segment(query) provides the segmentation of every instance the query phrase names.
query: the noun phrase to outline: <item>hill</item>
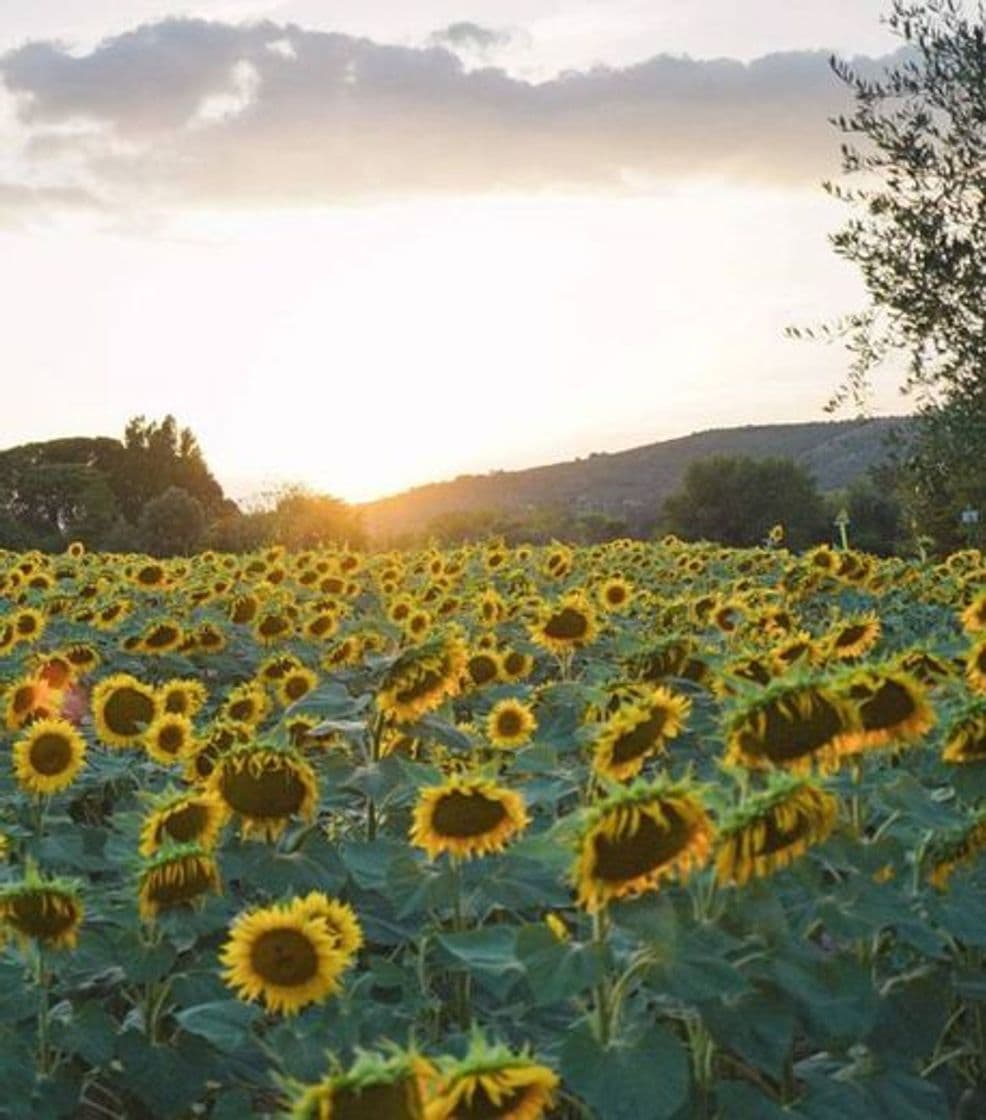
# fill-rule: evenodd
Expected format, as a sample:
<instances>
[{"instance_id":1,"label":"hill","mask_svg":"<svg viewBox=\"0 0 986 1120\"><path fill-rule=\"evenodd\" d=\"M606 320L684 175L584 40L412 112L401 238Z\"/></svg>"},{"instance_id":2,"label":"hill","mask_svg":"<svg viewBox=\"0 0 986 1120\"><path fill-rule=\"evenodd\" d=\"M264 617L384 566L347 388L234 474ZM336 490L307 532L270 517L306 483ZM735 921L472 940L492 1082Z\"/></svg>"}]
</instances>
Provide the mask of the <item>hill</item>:
<instances>
[{"instance_id":1,"label":"hill","mask_svg":"<svg viewBox=\"0 0 986 1120\"><path fill-rule=\"evenodd\" d=\"M361 506L370 537L384 541L422 531L436 518L454 514L484 512L507 513L561 506L584 514L590 512L623 519L637 532L652 526L665 498L677 488L690 463L714 455L787 456L809 469L823 491L839 490L887 456L886 438L892 431L907 427L907 421L898 417L872 420L748 426L739 428L715 429L614 453L594 453L583 459L514 471L497 471L484 475L465 475L446 482L428 484Z\"/></svg>"}]
</instances>

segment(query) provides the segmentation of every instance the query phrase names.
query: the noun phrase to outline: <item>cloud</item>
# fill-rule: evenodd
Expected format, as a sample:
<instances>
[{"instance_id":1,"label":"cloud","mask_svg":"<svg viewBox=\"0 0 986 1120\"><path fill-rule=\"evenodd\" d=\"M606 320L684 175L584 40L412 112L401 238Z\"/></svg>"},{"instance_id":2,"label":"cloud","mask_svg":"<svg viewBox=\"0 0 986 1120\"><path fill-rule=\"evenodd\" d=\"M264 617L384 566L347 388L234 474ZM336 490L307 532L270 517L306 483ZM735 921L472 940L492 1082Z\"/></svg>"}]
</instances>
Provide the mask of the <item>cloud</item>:
<instances>
[{"instance_id":1,"label":"cloud","mask_svg":"<svg viewBox=\"0 0 986 1120\"><path fill-rule=\"evenodd\" d=\"M42 187L0 181L0 229L17 228L36 220L43 219L53 211L66 212L90 212L104 209L102 202L84 189L71 187Z\"/></svg>"},{"instance_id":2,"label":"cloud","mask_svg":"<svg viewBox=\"0 0 986 1120\"><path fill-rule=\"evenodd\" d=\"M848 96L828 68L825 52L805 51L771 54L748 63L660 55L637 65L564 72L549 81L529 83L492 66L471 70L446 46L406 47L270 22L236 25L190 19L169 19L106 40L82 56L52 42L33 43L0 56L0 78L15 100L20 126L29 133L24 158L44 167L47 161L68 160L93 183L137 205L314 205L346 200L455 192L648 189L670 179L714 176L805 185L838 171L838 137L826 119L846 106ZM447 41L483 42L500 33L469 24L454 24L443 33ZM865 69L880 70L880 62L864 61Z\"/></svg>"},{"instance_id":3,"label":"cloud","mask_svg":"<svg viewBox=\"0 0 986 1120\"><path fill-rule=\"evenodd\" d=\"M497 49L508 46L514 38L514 33L505 29L491 29L466 20L450 24L443 29L433 32L429 39L429 45L448 48L454 51L473 51L481 54L488 55Z\"/></svg>"}]
</instances>

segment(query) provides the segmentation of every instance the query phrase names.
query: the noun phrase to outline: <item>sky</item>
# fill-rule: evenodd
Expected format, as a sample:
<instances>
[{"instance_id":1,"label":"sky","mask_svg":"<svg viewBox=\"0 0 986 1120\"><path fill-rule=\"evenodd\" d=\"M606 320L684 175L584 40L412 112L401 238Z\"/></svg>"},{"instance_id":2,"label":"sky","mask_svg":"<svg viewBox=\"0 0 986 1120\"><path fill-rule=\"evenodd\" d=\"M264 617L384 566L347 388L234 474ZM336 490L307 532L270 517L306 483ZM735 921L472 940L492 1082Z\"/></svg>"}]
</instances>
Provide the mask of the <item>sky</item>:
<instances>
[{"instance_id":1,"label":"sky","mask_svg":"<svg viewBox=\"0 0 986 1120\"><path fill-rule=\"evenodd\" d=\"M825 61L832 50L877 73L898 45L880 22L884 0L415 0L211 0L4 0L0 12L0 359L5 391L0 447L65 435L121 434L128 416L173 413L196 432L217 478L238 498L289 480L357 501L434 480L612 451L712 427L818 419L846 369L842 350L785 339L784 326L817 322L860 307L864 293L852 266L835 257L826 237L848 217L819 185L838 173L839 136L826 120L849 103ZM877 384L874 412L906 409L891 378Z\"/></svg>"}]
</instances>

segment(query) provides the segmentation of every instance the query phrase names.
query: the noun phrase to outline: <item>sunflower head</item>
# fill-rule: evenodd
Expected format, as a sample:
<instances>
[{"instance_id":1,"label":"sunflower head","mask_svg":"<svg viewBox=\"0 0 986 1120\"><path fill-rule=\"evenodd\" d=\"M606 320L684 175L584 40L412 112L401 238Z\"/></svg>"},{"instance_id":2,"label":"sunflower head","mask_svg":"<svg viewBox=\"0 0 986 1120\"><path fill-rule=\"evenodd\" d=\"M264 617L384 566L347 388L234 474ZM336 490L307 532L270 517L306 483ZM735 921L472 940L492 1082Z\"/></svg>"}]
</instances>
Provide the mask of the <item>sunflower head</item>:
<instances>
[{"instance_id":1,"label":"sunflower head","mask_svg":"<svg viewBox=\"0 0 986 1120\"><path fill-rule=\"evenodd\" d=\"M510 839L527 826L529 820L523 799L519 794L482 777L454 774L442 784L422 789L414 814L410 837L412 843L424 849L432 860L444 852L456 857L465 859L503 850Z\"/></svg>"},{"instance_id":2,"label":"sunflower head","mask_svg":"<svg viewBox=\"0 0 986 1120\"><path fill-rule=\"evenodd\" d=\"M881 747L907 744L923 736L935 724L935 714L928 700L926 687L915 677L898 666L884 666L854 670L839 686L843 695L855 708L858 723L840 738L840 753L850 754Z\"/></svg>"},{"instance_id":3,"label":"sunflower head","mask_svg":"<svg viewBox=\"0 0 986 1120\"><path fill-rule=\"evenodd\" d=\"M139 875L138 890L138 907L144 921L153 922L161 912L197 905L209 894L220 890L219 870L214 857L197 843L168 844L159 849L146 859Z\"/></svg>"},{"instance_id":4,"label":"sunflower head","mask_svg":"<svg viewBox=\"0 0 986 1120\"><path fill-rule=\"evenodd\" d=\"M952 722L946 734L942 757L943 761L953 764L962 764L986 762L986 698L980 698L965 707Z\"/></svg>"},{"instance_id":5,"label":"sunflower head","mask_svg":"<svg viewBox=\"0 0 986 1120\"><path fill-rule=\"evenodd\" d=\"M375 1120L424 1120L424 1084L434 1078L433 1066L414 1052L400 1051L395 1046L389 1054L381 1054L358 1051L356 1060L349 1069L331 1074L315 1085L299 1086L295 1092L289 1120L335 1120L347 1118L371 1117Z\"/></svg>"},{"instance_id":6,"label":"sunflower head","mask_svg":"<svg viewBox=\"0 0 986 1120\"><path fill-rule=\"evenodd\" d=\"M543 604L531 629L531 635L534 641L556 654L564 654L583 647L595 640L598 630L595 609L584 594L575 591L566 596L556 604Z\"/></svg>"},{"instance_id":7,"label":"sunflower head","mask_svg":"<svg viewBox=\"0 0 986 1120\"><path fill-rule=\"evenodd\" d=\"M216 796L229 812L237 816L244 836L256 835L269 841L276 839L295 815L309 821L314 815L318 793L317 779L311 765L292 748L277 748L256 743L233 747L218 758L205 787Z\"/></svg>"},{"instance_id":8,"label":"sunflower head","mask_svg":"<svg viewBox=\"0 0 986 1120\"><path fill-rule=\"evenodd\" d=\"M843 619L823 640L823 649L828 656L841 661L855 660L867 654L880 639L882 626L879 618L874 612Z\"/></svg>"},{"instance_id":9,"label":"sunflower head","mask_svg":"<svg viewBox=\"0 0 986 1120\"><path fill-rule=\"evenodd\" d=\"M501 748L512 748L524 745L531 739L537 727L537 721L529 704L517 699L506 698L497 702L490 711L486 719L486 731L487 737L493 746Z\"/></svg>"},{"instance_id":10,"label":"sunflower head","mask_svg":"<svg viewBox=\"0 0 986 1120\"><path fill-rule=\"evenodd\" d=\"M928 880L937 890L946 891L951 877L960 866L966 866L974 862L986 847L986 811L980 810L967 826L953 833L939 837L929 846L925 859Z\"/></svg>"},{"instance_id":11,"label":"sunflower head","mask_svg":"<svg viewBox=\"0 0 986 1120\"><path fill-rule=\"evenodd\" d=\"M332 898L319 891L313 891L298 901L305 914L322 922L334 940L335 946L349 958L353 958L364 943L363 932L355 911L348 904Z\"/></svg>"},{"instance_id":12,"label":"sunflower head","mask_svg":"<svg viewBox=\"0 0 986 1120\"><path fill-rule=\"evenodd\" d=\"M155 688L138 680L129 674L119 673L103 679L94 687L91 701L93 718L100 738L106 744L116 747L128 747L138 743L146 730L160 713L160 699Z\"/></svg>"},{"instance_id":13,"label":"sunflower head","mask_svg":"<svg viewBox=\"0 0 986 1120\"><path fill-rule=\"evenodd\" d=\"M466 646L458 635L450 633L438 636L402 652L387 669L377 693L377 704L380 711L393 721L401 723L411 722L436 709L448 698L458 693L467 658Z\"/></svg>"},{"instance_id":14,"label":"sunflower head","mask_svg":"<svg viewBox=\"0 0 986 1120\"><path fill-rule=\"evenodd\" d=\"M242 1000L262 1000L270 1012L292 1015L312 1003L323 1002L338 990L340 977L350 960L338 947L333 936L322 919L307 912L299 899L243 912L234 922L220 956L226 982Z\"/></svg>"},{"instance_id":15,"label":"sunflower head","mask_svg":"<svg viewBox=\"0 0 986 1120\"><path fill-rule=\"evenodd\" d=\"M148 755L156 761L165 765L182 762L196 753L195 733L191 720L186 716L164 712L158 716L143 734L142 740Z\"/></svg>"},{"instance_id":16,"label":"sunflower head","mask_svg":"<svg viewBox=\"0 0 986 1120\"><path fill-rule=\"evenodd\" d=\"M665 781L652 784L639 783L613 792L587 814L578 842L578 852L572 873L580 905L594 913L614 900L658 889L665 879L684 879L707 862L714 834L711 821L701 800L687 782L672 784Z\"/></svg>"},{"instance_id":17,"label":"sunflower head","mask_svg":"<svg viewBox=\"0 0 986 1120\"><path fill-rule=\"evenodd\" d=\"M161 685L158 691L162 709L165 713L191 717L195 716L205 703L208 695L205 687L198 679L172 679Z\"/></svg>"},{"instance_id":18,"label":"sunflower head","mask_svg":"<svg viewBox=\"0 0 986 1120\"><path fill-rule=\"evenodd\" d=\"M647 758L664 750L668 742L679 734L690 712L691 702L688 698L674 693L662 686L649 688L640 699L618 707L613 715L603 724L595 742L593 764L595 770L617 780L625 780L638 775Z\"/></svg>"},{"instance_id":19,"label":"sunflower head","mask_svg":"<svg viewBox=\"0 0 986 1120\"><path fill-rule=\"evenodd\" d=\"M315 688L318 682L318 676L314 671L303 666L299 666L288 671L276 684L276 695L283 706L288 707L300 700Z\"/></svg>"},{"instance_id":20,"label":"sunflower head","mask_svg":"<svg viewBox=\"0 0 986 1120\"><path fill-rule=\"evenodd\" d=\"M45 718L32 723L21 738L14 743L13 758L15 774L21 788L30 793L40 795L54 794L68 787L75 779L85 762L86 742L71 722L60 718Z\"/></svg>"},{"instance_id":21,"label":"sunflower head","mask_svg":"<svg viewBox=\"0 0 986 1120\"><path fill-rule=\"evenodd\" d=\"M524 1052L515 1052L502 1045L491 1045L479 1034L473 1036L468 1052L462 1060L443 1062L438 1081L427 1107L427 1120L538 1120L552 1108L559 1079L553 1071Z\"/></svg>"},{"instance_id":22,"label":"sunflower head","mask_svg":"<svg viewBox=\"0 0 986 1120\"><path fill-rule=\"evenodd\" d=\"M66 949L75 947L84 912L78 884L70 880L44 877L29 863L23 881L4 884L0 889L0 921L24 943L32 941L47 949Z\"/></svg>"},{"instance_id":23,"label":"sunflower head","mask_svg":"<svg viewBox=\"0 0 986 1120\"><path fill-rule=\"evenodd\" d=\"M37 720L56 716L61 706L62 693L51 686L44 678L36 677L16 679L7 686L5 697L5 720L8 730L18 730Z\"/></svg>"},{"instance_id":24,"label":"sunflower head","mask_svg":"<svg viewBox=\"0 0 986 1120\"><path fill-rule=\"evenodd\" d=\"M752 878L764 878L787 866L811 846L825 840L834 826L838 810L838 802L834 796L807 780L784 774L771 775L766 789L751 796L729 814L720 829L717 842L716 877L720 884L743 885Z\"/></svg>"},{"instance_id":25,"label":"sunflower head","mask_svg":"<svg viewBox=\"0 0 986 1120\"><path fill-rule=\"evenodd\" d=\"M225 806L212 794L200 792L180 792L166 794L153 805L142 826L139 852L141 856L152 856L165 846L194 843L207 852L214 848L226 816Z\"/></svg>"}]
</instances>

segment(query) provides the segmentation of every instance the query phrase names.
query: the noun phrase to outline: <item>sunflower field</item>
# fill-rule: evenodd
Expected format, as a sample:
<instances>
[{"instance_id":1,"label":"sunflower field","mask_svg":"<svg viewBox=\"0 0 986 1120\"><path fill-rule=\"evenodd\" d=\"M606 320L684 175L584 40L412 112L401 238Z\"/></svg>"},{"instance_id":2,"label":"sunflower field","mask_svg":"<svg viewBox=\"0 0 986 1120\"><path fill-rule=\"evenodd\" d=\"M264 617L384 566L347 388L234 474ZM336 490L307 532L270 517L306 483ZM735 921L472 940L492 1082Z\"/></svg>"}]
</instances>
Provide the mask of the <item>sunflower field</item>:
<instances>
[{"instance_id":1,"label":"sunflower field","mask_svg":"<svg viewBox=\"0 0 986 1120\"><path fill-rule=\"evenodd\" d=\"M289 1118L320 1120L685 1120L690 1117L919 1120L986 1117L986 562L971 549L936 565L820 548L800 556L784 550L778 533L766 548L737 551L674 541L512 548L499 541L442 550L359 553L340 548L157 560L139 555L0 553L0 710L5 760L0 767L0 1117Z\"/></svg>"}]
</instances>

